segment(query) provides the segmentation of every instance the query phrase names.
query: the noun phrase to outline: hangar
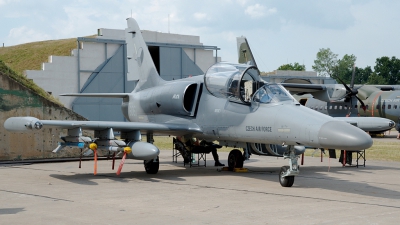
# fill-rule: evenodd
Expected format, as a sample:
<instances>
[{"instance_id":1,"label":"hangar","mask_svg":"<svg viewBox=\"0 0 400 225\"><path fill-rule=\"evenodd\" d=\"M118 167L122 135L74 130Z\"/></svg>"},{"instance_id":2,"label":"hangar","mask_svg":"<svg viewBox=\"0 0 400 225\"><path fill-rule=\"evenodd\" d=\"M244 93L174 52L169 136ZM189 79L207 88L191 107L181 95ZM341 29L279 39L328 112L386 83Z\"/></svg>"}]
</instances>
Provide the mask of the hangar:
<instances>
[{"instance_id":1,"label":"hangar","mask_svg":"<svg viewBox=\"0 0 400 225\"><path fill-rule=\"evenodd\" d=\"M56 97L67 107L90 120L115 121L125 121L120 109L121 99L93 98L75 98L58 96L63 93L127 93L133 90L137 81L127 79L129 75L127 61L130 57L125 38L125 30L109 29L102 28L97 30L97 34L94 38L82 37L77 37L77 48L71 51L71 56L49 56L48 62L42 64L42 70L27 70L26 75L42 88ZM157 32L144 30L142 34L149 49L159 74L163 79L168 80L178 79L203 74L211 65L222 60L217 56L220 49L216 46L206 46L201 43L199 36L185 35Z\"/></svg>"}]
</instances>

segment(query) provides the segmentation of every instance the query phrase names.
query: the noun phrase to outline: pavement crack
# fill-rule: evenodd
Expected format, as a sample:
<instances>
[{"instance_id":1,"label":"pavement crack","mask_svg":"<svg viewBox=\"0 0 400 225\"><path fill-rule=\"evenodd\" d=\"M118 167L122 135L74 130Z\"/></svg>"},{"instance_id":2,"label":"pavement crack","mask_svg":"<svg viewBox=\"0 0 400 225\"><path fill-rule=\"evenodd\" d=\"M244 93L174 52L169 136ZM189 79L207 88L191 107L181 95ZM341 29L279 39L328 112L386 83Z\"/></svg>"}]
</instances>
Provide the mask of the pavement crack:
<instances>
[{"instance_id":1,"label":"pavement crack","mask_svg":"<svg viewBox=\"0 0 400 225\"><path fill-rule=\"evenodd\" d=\"M0 192L4 192L9 193L25 195L30 196L42 198L48 199L56 201L75 202L74 201L66 199L55 198L53 197L41 195L34 194L28 193L18 192L14 191L4 190L0 189Z\"/></svg>"}]
</instances>

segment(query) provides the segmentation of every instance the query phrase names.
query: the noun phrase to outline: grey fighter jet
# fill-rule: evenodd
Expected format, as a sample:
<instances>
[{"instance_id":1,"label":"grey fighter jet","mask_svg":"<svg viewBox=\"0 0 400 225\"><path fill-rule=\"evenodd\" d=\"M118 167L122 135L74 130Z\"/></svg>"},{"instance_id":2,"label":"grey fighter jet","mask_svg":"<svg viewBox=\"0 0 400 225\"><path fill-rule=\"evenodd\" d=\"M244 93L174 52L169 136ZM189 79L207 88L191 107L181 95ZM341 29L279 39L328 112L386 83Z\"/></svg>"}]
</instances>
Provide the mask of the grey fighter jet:
<instances>
[{"instance_id":1,"label":"grey fighter jet","mask_svg":"<svg viewBox=\"0 0 400 225\"><path fill-rule=\"evenodd\" d=\"M372 146L372 138L359 128L317 112L299 104L282 85L264 83L255 65L220 63L215 64L203 75L178 80L166 81L160 78L155 67L138 25L134 18L128 18L126 31L128 59L128 78L138 80L136 88L130 93L64 94L66 96L122 98L122 111L128 122L77 121L43 120L32 117L12 117L6 120L4 126L8 131L36 131L46 127L56 127L68 129L68 136L62 138L63 141L55 151L59 151L66 146L88 147L93 150L102 149L112 152L124 152L123 159L128 158L143 160L147 173L157 173L159 168L158 154L160 150L151 143L141 142L141 134L146 134L148 142L152 142L152 134L164 134L178 136L195 137L209 142L218 141L220 145L243 148L243 152L237 149L231 151L228 158L229 168L242 167L244 159L248 159L251 154L268 155L280 154L289 160L289 166L282 167L279 176L280 184L285 187L293 186L294 176L299 175L299 168L297 163L298 155L305 151L303 145L318 148L356 150L366 149ZM82 128L96 131L94 140L82 135ZM116 140L113 134L115 130L121 132L121 140ZM259 146L285 146L284 152L278 152L284 148L264 148Z\"/></svg>"}]
</instances>

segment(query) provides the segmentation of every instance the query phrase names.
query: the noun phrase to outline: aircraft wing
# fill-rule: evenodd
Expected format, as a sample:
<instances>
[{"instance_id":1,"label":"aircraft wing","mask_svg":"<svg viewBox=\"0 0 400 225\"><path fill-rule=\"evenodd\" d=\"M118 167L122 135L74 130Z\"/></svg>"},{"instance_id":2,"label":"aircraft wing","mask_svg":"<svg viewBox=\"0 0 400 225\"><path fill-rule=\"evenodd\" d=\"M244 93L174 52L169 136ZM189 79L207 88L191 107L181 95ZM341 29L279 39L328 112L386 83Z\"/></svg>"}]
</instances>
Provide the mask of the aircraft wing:
<instances>
[{"instance_id":1,"label":"aircraft wing","mask_svg":"<svg viewBox=\"0 0 400 225\"><path fill-rule=\"evenodd\" d=\"M43 127L52 128L58 128L71 129L80 127L81 129L92 130L102 130L106 129L111 128L115 131L119 131L126 132L138 130L143 131L151 131L155 133L166 133L164 134L183 132L195 133L202 132L201 128L196 124L192 123L192 124L163 123L132 122L122 122L100 121L76 121L54 120L40 120L36 118L32 117L11 117L5 121L4 126L8 131L20 131L20 132L33 130L36 129L40 129Z\"/></svg>"},{"instance_id":2,"label":"aircraft wing","mask_svg":"<svg viewBox=\"0 0 400 225\"><path fill-rule=\"evenodd\" d=\"M307 84L287 83L281 83L282 87L283 86L293 94L301 95L306 94L310 94L316 99L327 102L334 102L342 100L345 96L346 96L347 92L346 88L342 85L340 84Z\"/></svg>"},{"instance_id":3,"label":"aircraft wing","mask_svg":"<svg viewBox=\"0 0 400 225\"><path fill-rule=\"evenodd\" d=\"M325 85L313 84L305 84L287 83L281 83L282 87L283 86L292 93L296 94L297 93L301 93L303 94L310 93L327 90Z\"/></svg>"}]
</instances>

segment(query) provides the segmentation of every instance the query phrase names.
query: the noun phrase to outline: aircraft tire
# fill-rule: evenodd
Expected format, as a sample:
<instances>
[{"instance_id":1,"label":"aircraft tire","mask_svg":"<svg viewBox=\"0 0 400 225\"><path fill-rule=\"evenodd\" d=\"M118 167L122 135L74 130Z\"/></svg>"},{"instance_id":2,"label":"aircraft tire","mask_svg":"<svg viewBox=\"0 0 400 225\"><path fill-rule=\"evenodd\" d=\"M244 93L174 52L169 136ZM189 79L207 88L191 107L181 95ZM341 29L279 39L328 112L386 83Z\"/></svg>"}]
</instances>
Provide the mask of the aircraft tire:
<instances>
[{"instance_id":1,"label":"aircraft tire","mask_svg":"<svg viewBox=\"0 0 400 225\"><path fill-rule=\"evenodd\" d=\"M237 149L233 149L229 154L228 159L228 167L230 171L233 171L234 168L242 168L243 166L244 159L241 151Z\"/></svg>"},{"instance_id":2,"label":"aircraft tire","mask_svg":"<svg viewBox=\"0 0 400 225\"><path fill-rule=\"evenodd\" d=\"M155 162L153 159L148 161L145 160L144 163L145 170L147 173L148 174L157 174L159 169L159 158L157 155L157 159Z\"/></svg>"},{"instance_id":3,"label":"aircraft tire","mask_svg":"<svg viewBox=\"0 0 400 225\"><path fill-rule=\"evenodd\" d=\"M282 177L283 174L286 173L286 172L289 168L289 166L282 166L279 174L279 181L282 187L291 187L294 183L294 178L295 178L294 176L290 176Z\"/></svg>"}]
</instances>

